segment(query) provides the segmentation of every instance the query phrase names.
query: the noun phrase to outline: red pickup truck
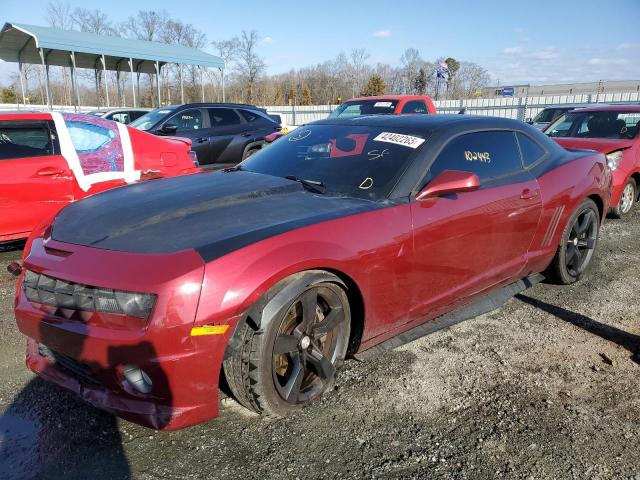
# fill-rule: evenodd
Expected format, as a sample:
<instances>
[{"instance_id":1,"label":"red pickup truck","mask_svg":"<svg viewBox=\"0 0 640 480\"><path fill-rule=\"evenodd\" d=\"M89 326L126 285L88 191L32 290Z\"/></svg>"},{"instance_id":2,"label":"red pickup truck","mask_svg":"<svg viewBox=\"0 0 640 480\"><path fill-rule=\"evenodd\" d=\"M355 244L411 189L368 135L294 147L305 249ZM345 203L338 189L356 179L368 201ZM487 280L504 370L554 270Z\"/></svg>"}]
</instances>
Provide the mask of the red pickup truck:
<instances>
[{"instance_id":1,"label":"red pickup truck","mask_svg":"<svg viewBox=\"0 0 640 480\"><path fill-rule=\"evenodd\" d=\"M331 113L330 118L341 118L362 115L393 114L397 115L402 114L436 114L436 109L430 97L419 95L385 95L381 96L375 96L356 98L347 101L342 104Z\"/></svg>"}]
</instances>

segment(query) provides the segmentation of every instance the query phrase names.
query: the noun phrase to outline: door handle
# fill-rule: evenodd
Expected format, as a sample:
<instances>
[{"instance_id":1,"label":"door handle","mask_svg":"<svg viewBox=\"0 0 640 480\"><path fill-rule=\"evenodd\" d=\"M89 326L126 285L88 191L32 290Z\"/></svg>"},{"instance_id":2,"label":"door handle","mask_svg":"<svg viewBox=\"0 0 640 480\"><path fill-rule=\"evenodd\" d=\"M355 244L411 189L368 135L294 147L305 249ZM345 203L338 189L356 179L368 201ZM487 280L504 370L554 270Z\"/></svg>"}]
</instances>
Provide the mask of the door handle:
<instances>
[{"instance_id":1,"label":"door handle","mask_svg":"<svg viewBox=\"0 0 640 480\"><path fill-rule=\"evenodd\" d=\"M196 140L198 144L199 143L203 143L208 141L208 137L201 137Z\"/></svg>"},{"instance_id":2,"label":"door handle","mask_svg":"<svg viewBox=\"0 0 640 480\"><path fill-rule=\"evenodd\" d=\"M249 137L253 135L250 133L244 133L240 135L243 137Z\"/></svg>"},{"instance_id":3,"label":"door handle","mask_svg":"<svg viewBox=\"0 0 640 480\"><path fill-rule=\"evenodd\" d=\"M37 177L38 176L52 176L64 174L65 172L64 170L53 167L45 167L40 169L36 172Z\"/></svg>"},{"instance_id":4,"label":"door handle","mask_svg":"<svg viewBox=\"0 0 640 480\"><path fill-rule=\"evenodd\" d=\"M533 190L527 188L527 189L523 190L520 196L521 199L526 200L533 199L539 196L540 192L537 189Z\"/></svg>"}]
</instances>

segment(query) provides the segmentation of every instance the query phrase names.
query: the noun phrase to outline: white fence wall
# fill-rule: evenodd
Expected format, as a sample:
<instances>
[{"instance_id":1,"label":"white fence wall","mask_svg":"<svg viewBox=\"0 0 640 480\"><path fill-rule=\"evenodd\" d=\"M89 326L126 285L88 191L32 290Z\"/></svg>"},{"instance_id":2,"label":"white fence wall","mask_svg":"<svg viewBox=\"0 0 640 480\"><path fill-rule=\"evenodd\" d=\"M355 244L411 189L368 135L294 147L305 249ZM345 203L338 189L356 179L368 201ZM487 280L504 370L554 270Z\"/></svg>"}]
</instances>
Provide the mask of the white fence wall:
<instances>
[{"instance_id":1,"label":"white fence wall","mask_svg":"<svg viewBox=\"0 0 640 480\"><path fill-rule=\"evenodd\" d=\"M444 100L434 102L439 113L457 113L464 108L466 114L506 117L524 120L533 117L544 108L548 106L562 104L626 103L640 103L640 92L626 92L622 93L612 93L569 95L495 98L452 100ZM312 106L264 106L271 113L279 113L287 125L299 125L326 118L338 105L316 105ZM29 105L25 107L14 104L0 104L0 111L5 110L40 111L47 110L47 105ZM63 110L72 111L74 107L56 105L53 110ZM81 111L85 112L96 110L97 107L83 106Z\"/></svg>"},{"instance_id":2,"label":"white fence wall","mask_svg":"<svg viewBox=\"0 0 640 480\"><path fill-rule=\"evenodd\" d=\"M488 98L483 99L444 100L434 102L439 113L457 113L464 108L466 114L506 117L523 120L534 117L545 107L561 104L627 103L640 103L640 92L625 92L623 93L591 94L521 97ZM326 118L338 105L317 105L315 106L269 106L265 107L269 112L280 114L288 125L298 125Z\"/></svg>"}]
</instances>

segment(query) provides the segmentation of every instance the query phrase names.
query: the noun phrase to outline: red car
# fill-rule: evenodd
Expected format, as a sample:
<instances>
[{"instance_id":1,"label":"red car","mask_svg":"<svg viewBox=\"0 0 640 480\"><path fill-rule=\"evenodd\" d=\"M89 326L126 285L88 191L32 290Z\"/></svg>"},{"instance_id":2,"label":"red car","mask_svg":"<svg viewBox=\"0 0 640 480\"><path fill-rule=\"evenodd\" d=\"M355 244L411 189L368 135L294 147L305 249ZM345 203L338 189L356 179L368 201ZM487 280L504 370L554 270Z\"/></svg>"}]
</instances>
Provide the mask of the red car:
<instances>
[{"instance_id":1,"label":"red car","mask_svg":"<svg viewBox=\"0 0 640 480\"><path fill-rule=\"evenodd\" d=\"M596 150L606 155L610 166L613 171L613 186L611 200L611 215L618 218L630 212L634 204L639 199L640 175L640 105L613 105L585 108L569 112L557 120L544 131L564 147Z\"/></svg>"},{"instance_id":2,"label":"red car","mask_svg":"<svg viewBox=\"0 0 640 480\"><path fill-rule=\"evenodd\" d=\"M339 106L330 114L329 118L342 118L363 115L392 114L436 114L436 109L430 97L423 95L383 95L381 96L373 96L350 99Z\"/></svg>"},{"instance_id":3,"label":"red car","mask_svg":"<svg viewBox=\"0 0 640 480\"><path fill-rule=\"evenodd\" d=\"M240 404L268 415L285 415L315 400L333 384L336 372L347 356L362 358L487 311L546 276L565 285L581 278L595 253L600 224L609 206L610 173L602 153L566 151L530 125L510 119L447 115L414 115L329 119L304 126L236 166L225 170L132 185L95 195L67 207L32 234L24 250L23 265L11 267L19 277L15 310L19 330L28 337L27 366L37 374L74 392L87 401L130 420L158 429L179 429L217 416L218 388L221 373Z\"/></svg>"},{"instance_id":4,"label":"red car","mask_svg":"<svg viewBox=\"0 0 640 480\"><path fill-rule=\"evenodd\" d=\"M145 179L179 175L199 171L190 152L190 141L178 139L162 139L95 116L54 113L2 113L0 117L0 242L26 238L37 224L70 203L97 192Z\"/></svg>"}]
</instances>

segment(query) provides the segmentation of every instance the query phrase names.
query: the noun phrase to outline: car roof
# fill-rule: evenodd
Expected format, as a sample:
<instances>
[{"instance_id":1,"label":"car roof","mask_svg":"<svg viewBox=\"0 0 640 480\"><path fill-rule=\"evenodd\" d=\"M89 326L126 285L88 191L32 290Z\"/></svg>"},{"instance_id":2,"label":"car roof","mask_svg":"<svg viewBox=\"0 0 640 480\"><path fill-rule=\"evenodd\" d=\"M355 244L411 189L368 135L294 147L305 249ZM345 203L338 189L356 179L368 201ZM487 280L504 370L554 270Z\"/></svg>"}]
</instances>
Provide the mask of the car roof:
<instances>
[{"instance_id":1,"label":"car roof","mask_svg":"<svg viewBox=\"0 0 640 480\"><path fill-rule=\"evenodd\" d=\"M347 100L346 99L344 103L356 101L371 100L401 100L406 99L408 100L430 98L425 95L380 95L378 96L374 96L358 97Z\"/></svg>"},{"instance_id":2,"label":"car roof","mask_svg":"<svg viewBox=\"0 0 640 480\"><path fill-rule=\"evenodd\" d=\"M343 125L377 127L385 127L411 129L423 129L429 131L434 131L452 125L468 124L470 129L498 128L522 129L528 126L522 121L498 117L452 114L427 115L421 114L408 114L406 115L368 115L362 116L329 118L310 123L314 125Z\"/></svg>"},{"instance_id":3,"label":"car roof","mask_svg":"<svg viewBox=\"0 0 640 480\"><path fill-rule=\"evenodd\" d=\"M255 105L250 104L236 103L208 102L198 102L196 103L188 103L168 106L160 108L173 108L196 107L224 107L237 108L237 107L258 109L259 110L264 110L264 109Z\"/></svg>"},{"instance_id":4,"label":"car roof","mask_svg":"<svg viewBox=\"0 0 640 480\"><path fill-rule=\"evenodd\" d=\"M543 110L552 109L569 109L584 108L585 105L581 103L576 103L572 104L562 104L545 106Z\"/></svg>"},{"instance_id":5,"label":"car roof","mask_svg":"<svg viewBox=\"0 0 640 480\"><path fill-rule=\"evenodd\" d=\"M640 104L620 104L616 105L605 105L585 107L580 109L581 112L604 112L608 111L637 113L640 112Z\"/></svg>"}]
</instances>

